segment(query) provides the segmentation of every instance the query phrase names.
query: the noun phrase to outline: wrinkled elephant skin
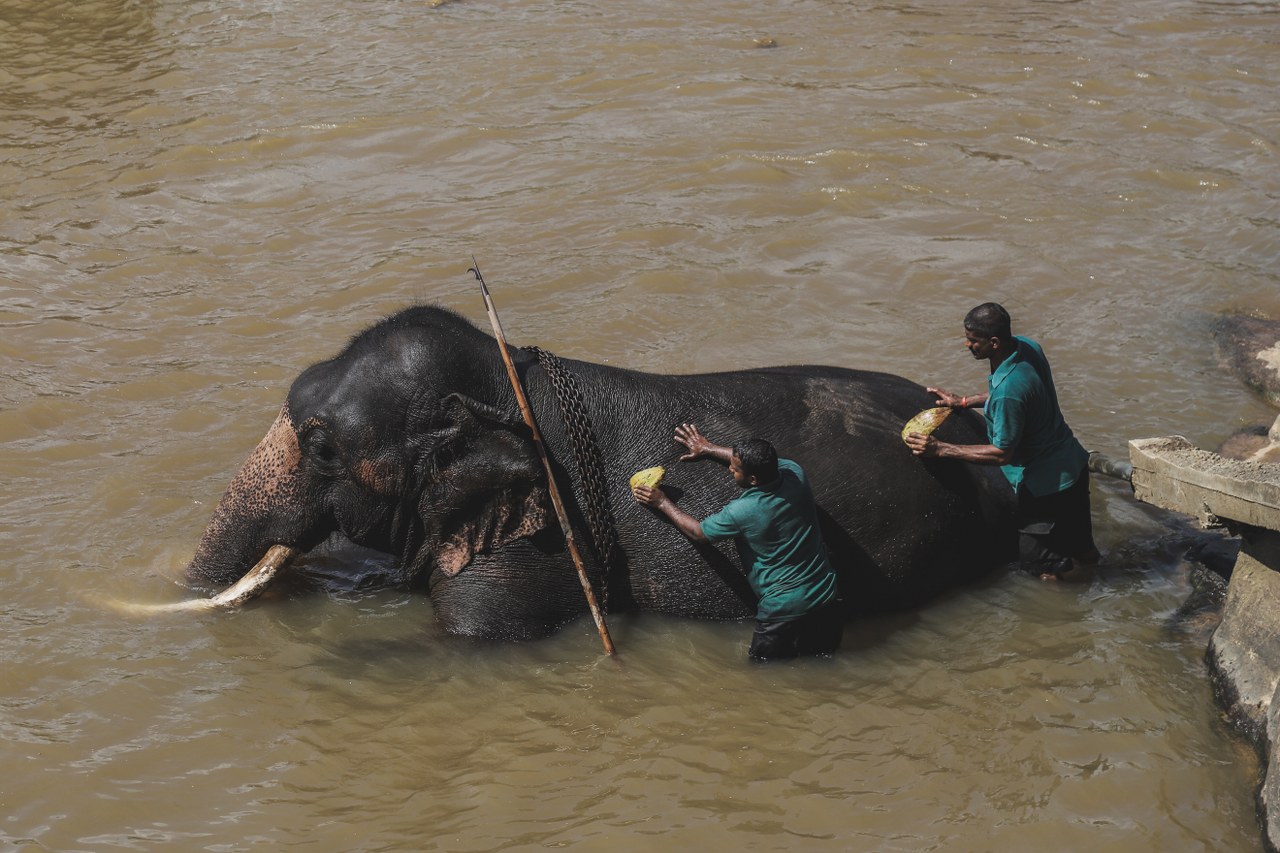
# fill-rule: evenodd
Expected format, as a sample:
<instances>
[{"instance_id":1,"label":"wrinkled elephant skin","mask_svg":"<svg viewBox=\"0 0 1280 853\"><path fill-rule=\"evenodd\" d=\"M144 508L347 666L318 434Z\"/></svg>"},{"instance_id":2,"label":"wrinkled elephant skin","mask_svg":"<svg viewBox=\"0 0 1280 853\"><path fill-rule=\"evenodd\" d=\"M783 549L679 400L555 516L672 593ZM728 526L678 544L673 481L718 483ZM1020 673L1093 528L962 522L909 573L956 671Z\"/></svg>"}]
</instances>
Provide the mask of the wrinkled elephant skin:
<instances>
[{"instance_id":1,"label":"wrinkled elephant skin","mask_svg":"<svg viewBox=\"0 0 1280 853\"><path fill-rule=\"evenodd\" d=\"M357 544L393 555L406 575L425 578L443 629L455 633L513 639L545 635L586 611L583 596L548 499L544 473L516 405L495 341L458 316L435 306L403 310L360 334L337 357L306 369L295 381L277 418L220 500L187 572L192 583L222 586L235 582L274 544L306 552L337 532ZM887 374L817 366L754 369L709 375L658 376L565 359L580 388L604 465L621 553L604 588L611 611L635 609L706 618L751 616L755 606L732 547L694 546L657 515L632 501L627 481L634 471L660 464L669 470L664 485L697 518L714 512L737 492L725 468L711 461L682 462L672 434L677 423L695 422L708 437L729 444L758 434L805 468L818 500L826 542L840 573L842 600L849 615L910 607L995 568L1012 553L1011 493L997 469L913 457L898 437L903 422L934 401L919 385ZM549 450L580 542L591 542L571 445L547 374L527 351L512 351ZM984 441L980 415L961 411L940 428L939 436L958 443Z\"/></svg>"}]
</instances>

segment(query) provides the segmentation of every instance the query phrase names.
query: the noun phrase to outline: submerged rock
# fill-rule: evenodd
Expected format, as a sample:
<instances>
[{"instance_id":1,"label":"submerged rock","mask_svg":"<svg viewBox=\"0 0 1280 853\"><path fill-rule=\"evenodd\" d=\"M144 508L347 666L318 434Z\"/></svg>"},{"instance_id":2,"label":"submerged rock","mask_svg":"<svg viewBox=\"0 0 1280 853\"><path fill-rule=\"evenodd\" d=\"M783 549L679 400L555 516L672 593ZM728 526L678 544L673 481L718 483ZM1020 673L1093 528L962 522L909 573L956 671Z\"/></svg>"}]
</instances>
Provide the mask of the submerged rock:
<instances>
[{"instance_id":1,"label":"submerged rock","mask_svg":"<svg viewBox=\"0 0 1280 853\"><path fill-rule=\"evenodd\" d=\"M1246 461L1280 464L1280 416L1270 427L1263 425L1251 426L1234 434L1224 441L1217 452L1224 457Z\"/></svg>"},{"instance_id":2,"label":"submerged rock","mask_svg":"<svg viewBox=\"0 0 1280 853\"><path fill-rule=\"evenodd\" d=\"M1280 407L1280 322L1257 317L1235 315L1220 318L1214 331L1214 337L1224 358L1247 386L1275 406Z\"/></svg>"},{"instance_id":3,"label":"submerged rock","mask_svg":"<svg viewBox=\"0 0 1280 853\"><path fill-rule=\"evenodd\" d=\"M1207 535L1190 545L1184 557L1188 565L1188 579L1191 588L1187 598L1169 620L1169 628L1207 644L1212 633L1220 623L1232 569L1240 548L1239 541L1232 537Z\"/></svg>"},{"instance_id":4,"label":"submerged rock","mask_svg":"<svg viewBox=\"0 0 1280 853\"><path fill-rule=\"evenodd\" d=\"M1280 322L1258 317L1234 315L1219 318L1214 329L1214 336L1222 356L1244 384L1272 404L1280 407ZM1280 463L1280 417L1271 425L1262 424L1251 426L1232 435L1216 451L1226 458L1254 462Z\"/></svg>"}]
</instances>

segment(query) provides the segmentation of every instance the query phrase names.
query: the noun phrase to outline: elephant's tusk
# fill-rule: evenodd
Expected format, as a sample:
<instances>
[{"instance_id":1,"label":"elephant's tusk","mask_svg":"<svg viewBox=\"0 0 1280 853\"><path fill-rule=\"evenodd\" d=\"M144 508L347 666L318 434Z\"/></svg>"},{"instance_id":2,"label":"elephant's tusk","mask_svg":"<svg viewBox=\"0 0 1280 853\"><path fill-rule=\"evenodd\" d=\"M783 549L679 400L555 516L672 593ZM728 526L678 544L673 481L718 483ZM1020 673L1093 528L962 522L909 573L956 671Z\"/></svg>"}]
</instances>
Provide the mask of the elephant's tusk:
<instances>
[{"instance_id":1,"label":"elephant's tusk","mask_svg":"<svg viewBox=\"0 0 1280 853\"><path fill-rule=\"evenodd\" d=\"M297 549L281 545L273 545L262 559L239 580L214 596L168 603L148 604L115 601L109 602L116 608L126 612L140 614L227 609L239 606L261 595L283 567L298 554Z\"/></svg>"}]
</instances>

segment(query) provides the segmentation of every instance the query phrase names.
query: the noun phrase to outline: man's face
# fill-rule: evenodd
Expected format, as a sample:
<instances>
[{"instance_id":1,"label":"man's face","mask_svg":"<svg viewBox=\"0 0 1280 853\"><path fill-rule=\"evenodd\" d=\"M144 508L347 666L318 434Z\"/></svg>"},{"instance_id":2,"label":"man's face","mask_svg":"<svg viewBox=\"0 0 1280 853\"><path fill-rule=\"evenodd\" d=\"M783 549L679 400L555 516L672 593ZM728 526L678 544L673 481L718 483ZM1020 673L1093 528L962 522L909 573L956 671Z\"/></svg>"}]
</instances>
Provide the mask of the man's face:
<instances>
[{"instance_id":1,"label":"man's face","mask_svg":"<svg viewBox=\"0 0 1280 853\"><path fill-rule=\"evenodd\" d=\"M992 352L994 345L995 338L983 338L970 330L966 329L965 334L966 346L976 360L981 360L988 359Z\"/></svg>"},{"instance_id":2,"label":"man's face","mask_svg":"<svg viewBox=\"0 0 1280 853\"><path fill-rule=\"evenodd\" d=\"M752 479L744 472L740 458L735 454L731 456L729 468L731 474L736 484L740 487L745 489L753 485Z\"/></svg>"}]
</instances>

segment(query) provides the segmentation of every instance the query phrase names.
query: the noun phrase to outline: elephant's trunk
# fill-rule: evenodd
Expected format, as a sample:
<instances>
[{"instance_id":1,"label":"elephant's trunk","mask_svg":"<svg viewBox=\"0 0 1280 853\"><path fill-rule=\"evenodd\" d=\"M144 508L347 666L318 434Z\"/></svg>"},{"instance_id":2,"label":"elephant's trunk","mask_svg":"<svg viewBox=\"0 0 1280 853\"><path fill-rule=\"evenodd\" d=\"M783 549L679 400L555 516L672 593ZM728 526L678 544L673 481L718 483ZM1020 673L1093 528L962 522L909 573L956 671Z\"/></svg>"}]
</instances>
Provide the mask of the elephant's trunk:
<instances>
[{"instance_id":1,"label":"elephant's trunk","mask_svg":"<svg viewBox=\"0 0 1280 853\"><path fill-rule=\"evenodd\" d=\"M297 549L281 545L271 546L263 558L238 581L212 597L193 599L170 603L145 604L115 601L108 601L113 606L126 613L146 614L187 611L202 611L237 607L261 595L280 571L298 554Z\"/></svg>"},{"instance_id":2,"label":"elephant's trunk","mask_svg":"<svg viewBox=\"0 0 1280 853\"><path fill-rule=\"evenodd\" d=\"M297 436L285 405L265 436L234 477L216 507L185 573L187 582L206 588L217 588L240 584L238 580L252 572L250 568L273 544L306 549L308 543L300 541L305 526L306 502L300 498L297 479L300 454Z\"/></svg>"}]
</instances>

